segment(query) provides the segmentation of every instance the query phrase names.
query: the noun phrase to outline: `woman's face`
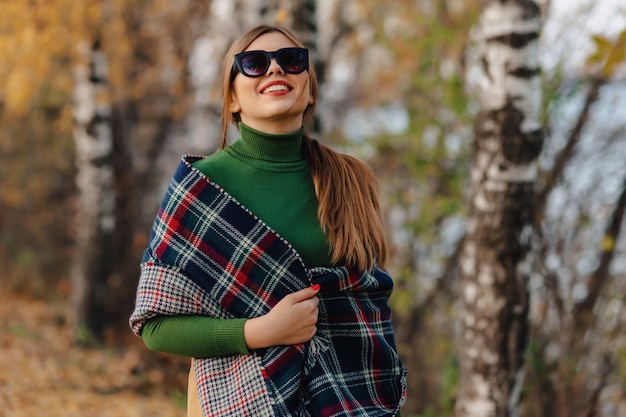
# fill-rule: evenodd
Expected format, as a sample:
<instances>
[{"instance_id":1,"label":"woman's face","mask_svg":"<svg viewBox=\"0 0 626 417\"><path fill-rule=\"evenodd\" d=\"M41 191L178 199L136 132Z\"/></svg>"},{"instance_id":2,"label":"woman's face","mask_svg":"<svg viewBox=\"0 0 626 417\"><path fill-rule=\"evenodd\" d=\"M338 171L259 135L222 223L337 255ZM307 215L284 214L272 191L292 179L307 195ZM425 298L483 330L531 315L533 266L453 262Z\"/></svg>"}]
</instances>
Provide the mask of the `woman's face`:
<instances>
[{"instance_id":1,"label":"woman's face","mask_svg":"<svg viewBox=\"0 0 626 417\"><path fill-rule=\"evenodd\" d=\"M266 75L254 78L247 77L240 73L235 76L233 83L230 111L239 114L242 122L255 129L268 133L290 133L302 127L304 109L313 101L310 91L308 70L298 74L285 73L273 57ZM297 47L292 41L280 32L272 32L260 36L250 44L246 51L255 50L261 50L272 52L285 47Z\"/></svg>"}]
</instances>

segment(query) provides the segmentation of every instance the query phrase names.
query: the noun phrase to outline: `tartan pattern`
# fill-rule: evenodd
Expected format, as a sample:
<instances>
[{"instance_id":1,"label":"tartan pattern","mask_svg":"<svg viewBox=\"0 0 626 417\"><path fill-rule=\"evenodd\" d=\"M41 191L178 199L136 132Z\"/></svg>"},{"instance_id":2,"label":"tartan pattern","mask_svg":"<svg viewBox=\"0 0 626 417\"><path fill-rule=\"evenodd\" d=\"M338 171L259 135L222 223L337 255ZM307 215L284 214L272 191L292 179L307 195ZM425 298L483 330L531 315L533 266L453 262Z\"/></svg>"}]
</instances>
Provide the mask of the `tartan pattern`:
<instances>
[{"instance_id":1,"label":"tartan pattern","mask_svg":"<svg viewBox=\"0 0 626 417\"><path fill-rule=\"evenodd\" d=\"M131 328L139 336L143 322L159 314L202 314L220 318L243 317L253 318L266 314L286 295L317 283L321 285L318 332L309 343L295 346L279 346L258 350L252 355L235 355L195 360L195 368L200 400L205 416L320 416L329 417L352 416L388 416L396 414L405 396L405 371L396 352L387 300L394 285L388 274L375 267L370 273L358 274L346 267L308 269L291 245L218 186L190 165L198 157L185 157L174 174L154 223L149 245L144 255L135 309L130 319Z\"/></svg>"},{"instance_id":2,"label":"tartan pattern","mask_svg":"<svg viewBox=\"0 0 626 417\"><path fill-rule=\"evenodd\" d=\"M309 408L314 409L321 416L383 416L394 415L405 394L404 369L396 351L393 329L391 325L391 311L387 303L393 284L391 277L385 272L376 268L372 271L361 275L344 268L313 268L314 281L320 284L323 292L321 298L317 337L328 340L328 346L317 356L314 365L307 369L307 388Z\"/></svg>"}]
</instances>

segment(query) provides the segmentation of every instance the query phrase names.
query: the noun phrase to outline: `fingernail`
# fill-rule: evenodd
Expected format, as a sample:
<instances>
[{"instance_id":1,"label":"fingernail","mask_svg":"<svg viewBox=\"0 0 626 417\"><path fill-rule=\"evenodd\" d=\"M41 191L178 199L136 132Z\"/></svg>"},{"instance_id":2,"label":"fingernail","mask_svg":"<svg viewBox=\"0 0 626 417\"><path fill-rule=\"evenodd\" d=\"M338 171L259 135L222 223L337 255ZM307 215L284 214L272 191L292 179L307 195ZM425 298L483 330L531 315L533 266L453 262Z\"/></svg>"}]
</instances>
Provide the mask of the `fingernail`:
<instances>
[{"instance_id":1,"label":"fingernail","mask_svg":"<svg viewBox=\"0 0 626 417\"><path fill-rule=\"evenodd\" d=\"M320 285L319 284L315 284L310 287L315 291L318 291L320 289Z\"/></svg>"}]
</instances>

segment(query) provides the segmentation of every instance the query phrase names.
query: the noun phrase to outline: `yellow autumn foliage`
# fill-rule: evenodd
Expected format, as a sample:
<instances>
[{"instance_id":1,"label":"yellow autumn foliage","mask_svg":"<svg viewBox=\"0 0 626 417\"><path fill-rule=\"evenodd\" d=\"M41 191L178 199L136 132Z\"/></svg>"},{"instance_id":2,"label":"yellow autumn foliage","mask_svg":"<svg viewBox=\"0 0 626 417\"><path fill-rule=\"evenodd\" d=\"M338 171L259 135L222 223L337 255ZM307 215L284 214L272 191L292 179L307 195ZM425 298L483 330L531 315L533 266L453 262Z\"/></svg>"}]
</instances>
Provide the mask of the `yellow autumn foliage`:
<instances>
[{"instance_id":1,"label":"yellow autumn foliage","mask_svg":"<svg viewBox=\"0 0 626 417\"><path fill-rule=\"evenodd\" d=\"M592 38L595 48L594 52L587 58L587 66L594 71L597 71L603 78L610 78L619 66L626 63L626 28L618 35L616 39L611 39L605 36L595 34Z\"/></svg>"},{"instance_id":2,"label":"yellow autumn foliage","mask_svg":"<svg viewBox=\"0 0 626 417\"><path fill-rule=\"evenodd\" d=\"M91 45L97 40L107 59L107 77L116 101L139 100L145 97L163 77L165 72L179 78L185 73L185 62L179 62L181 58L178 54L181 43L191 33L188 26L190 16L198 11L201 3L164 1L139 2L132 0L109 0L105 2L97 0L35 0L27 2L23 0L2 0L0 19L0 54L2 61L0 68L0 107L4 118L22 118L38 103L37 95L44 89L59 92L67 97L71 97L73 82L73 67L86 56L80 52L80 45ZM184 88L178 84L180 80L171 81L172 94L184 93ZM67 99L64 105L71 105L71 100Z\"/></svg>"},{"instance_id":3,"label":"yellow autumn foliage","mask_svg":"<svg viewBox=\"0 0 626 417\"><path fill-rule=\"evenodd\" d=\"M3 64L0 68L0 101L3 105L5 116L24 116L29 109L35 96L45 83L57 83L57 78L66 78L70 76L69 72L58 69L60 65L66 65L76 58L76 44L80 39L88 38L100 19L100 3L95 1L52 0L44 1L33 1L26 3L22 0L3 0L0 16L0 54L3 58ZM66 80L58 82L55 86L67 87L72 84Z\"/></svg>"}]
</instances>

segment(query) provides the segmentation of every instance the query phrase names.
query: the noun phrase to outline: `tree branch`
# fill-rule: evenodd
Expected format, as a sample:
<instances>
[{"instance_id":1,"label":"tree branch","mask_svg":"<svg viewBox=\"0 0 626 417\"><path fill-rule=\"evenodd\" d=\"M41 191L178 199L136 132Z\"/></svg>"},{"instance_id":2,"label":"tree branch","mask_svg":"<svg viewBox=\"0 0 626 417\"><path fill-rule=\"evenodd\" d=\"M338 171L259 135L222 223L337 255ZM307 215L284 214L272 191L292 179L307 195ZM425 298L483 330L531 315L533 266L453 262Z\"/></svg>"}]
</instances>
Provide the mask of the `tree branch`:
<instances>
[{"instance_id":1,"label":"tree branch","mask_svg":"<svg viewBox=\"0 0 626 417\"><path fill-rule=\"evenodd\" d=\"M587 93L584 105L578 117L576 124L571 132L566 144L556 158L554 168L543 175L541 188L537 191L535 202L536 206L537 219L541 218L544 213L547 198L561 178L566 167L575 154L575 149L580 140L582 131L588 120L591 107L598 98L600 87L605 84L606 80L600 77L592 78L591 84Z\"/></svg>"},{"instance_id":2,"label":"tree branch","mask_svg":"<svg viewBox=\"0 0 626 417\"><path fill-rule=\"evenodd\" d=\"M619 237L626 209L626 176L623 182L623 188L614 208L609 224L606 227L599 256L600 262L596 270L590 278L588 285L588 291L586 297L574 306L574 322L576 327L582 330L587 327L594 306L601 292L609 277L609 268L615 254L616 243Z\"/></svg>"}]
</instances>

